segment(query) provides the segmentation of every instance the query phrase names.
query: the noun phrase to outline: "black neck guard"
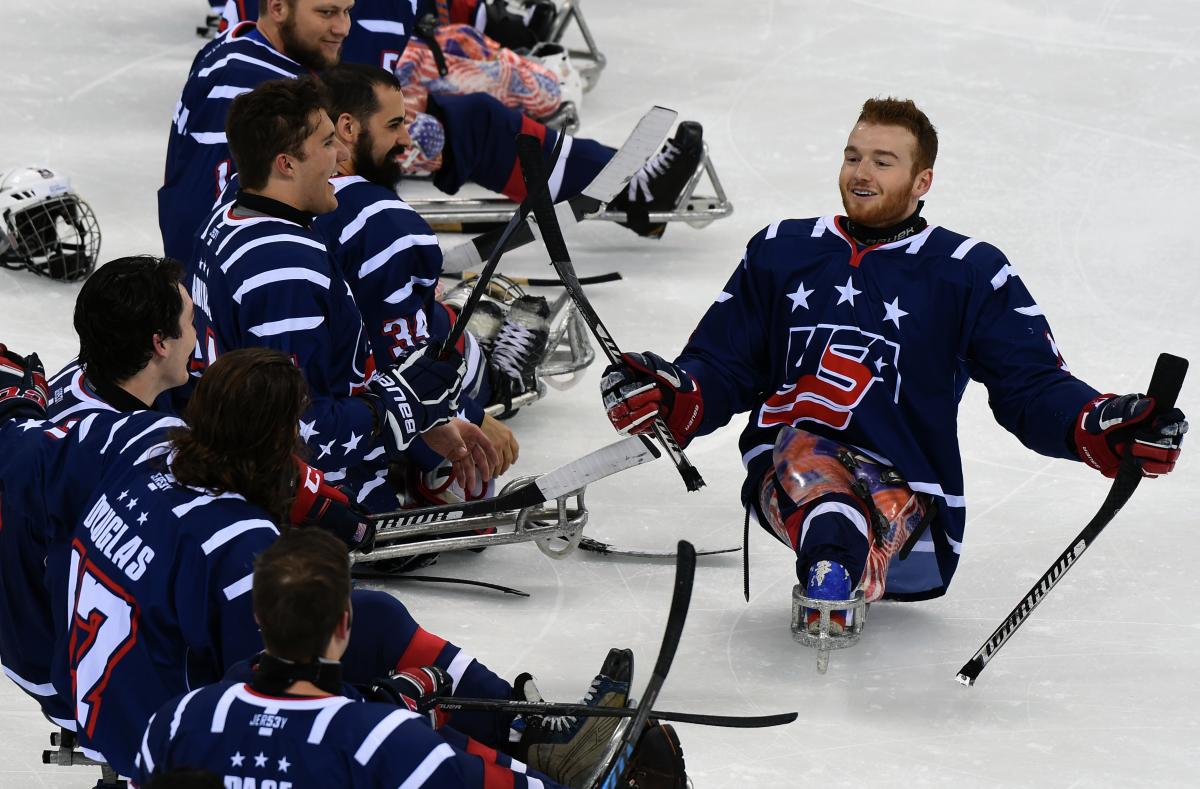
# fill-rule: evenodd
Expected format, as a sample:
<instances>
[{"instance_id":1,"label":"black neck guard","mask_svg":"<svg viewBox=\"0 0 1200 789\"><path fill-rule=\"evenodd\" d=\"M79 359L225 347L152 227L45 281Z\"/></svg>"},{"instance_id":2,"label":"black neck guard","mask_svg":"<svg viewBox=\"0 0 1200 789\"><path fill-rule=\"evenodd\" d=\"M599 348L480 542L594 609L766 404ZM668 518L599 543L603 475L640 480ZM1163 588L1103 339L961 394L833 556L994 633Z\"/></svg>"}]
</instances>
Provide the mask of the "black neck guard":
<instances>
[{"instance_id":1,"label":"black neck guard","mask_svg":"<svg viewBox=\"0 0 1200 789\"><path fill-rule=\"evenodd\" d=\"M283 695L291 685L297 682L306 681L331 694L340 694L342 683L342 665L338 662L320 658L315 662L301 664L275 657L264 651L258 656L251 685L253 689L264 694L276 696Z\"/></svg>"},{"instance_id":2,"label":"black neck guard","mask_svg":"<svg viewBox=\"0 0 1200 789\"><path fill-rule=\"evenodd\" d=\"M313 215L298 209L288 204L260 194L247 193L244 189L239 189L234 208L242 208L258 213L290 221L305 227L310 227L313 220Z\"/></svg>"},{"instance_id":3,"label":"black neck guard","mask_svg":"<svg viewBox=\"0 0 1200 789\"><path fill-rule=\"evenodd\" d=\"M917 208L910 216L898 223L887 227L879 228L869 227L854 222L846 216L842 225L855 241L864 246L871 246L896 242L904 239L923 231L928 225L927 221L919 215L925 202L919 200Z\"/></svg>"},{"instance_id":4,"label":"black neck guard","mask_svg":"<svg viewBox=\"0 0 1200 789\"><path fill-rule=\"evenodd\" d=\"M152 405L145 404L136 397L118 385L105 381L94 379L85 372L84 379L84 386L91 390L101 399L118 411L124 413L142 410L152 410Z\"/></svg>"}]
</instances>

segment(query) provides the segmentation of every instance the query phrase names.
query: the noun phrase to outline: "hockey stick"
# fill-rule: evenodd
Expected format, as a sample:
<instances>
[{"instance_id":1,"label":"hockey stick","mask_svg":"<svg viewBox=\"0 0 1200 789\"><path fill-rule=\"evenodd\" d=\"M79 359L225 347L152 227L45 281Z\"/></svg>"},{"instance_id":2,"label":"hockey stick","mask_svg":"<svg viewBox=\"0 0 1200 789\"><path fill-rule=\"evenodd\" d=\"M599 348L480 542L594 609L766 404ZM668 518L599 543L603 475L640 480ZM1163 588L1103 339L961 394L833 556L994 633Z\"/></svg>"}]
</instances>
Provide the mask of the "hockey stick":
<instances>
[{"instance_id":1,"label":"hockey stick","mask_svg":"<svg viewBox=\"0 0 1200 789\"><path fill-rule=\"evenodd\" d=\"M503 230L463 307L460 311L449 334L442 345L442 356L449 349L454 349L466 329L467 323L486 291L486 286L495 271L513 233L518 227L523 225L532 208L533 202L533 193L529 191ZM551 155L551 161L556 161L561 151L565 135L559 134L556 140ZM530 182L536 182L526 177L527 190ZM542 188L547 188L544 180L539 183ZM538 177L543 177L541 170Z\"/></svg>"},{"instance_id":2,"label":"hockey stick","mask_svg":"<svg viewBox=\"0 0 1200 789\"><path fill-rule=\"evenodd\" d=\"M562 280L557 278L517 277L510 276L506 278L518 285L540 287L552 287L564 285ZM585 276L578 279L581 284L602 284L622 280L623 278L620 272L613 271L605 274ZM472 272L442 274L448 279L464 280L469 281L474 279L478 274ZM514 248L513 242L509 241L509 249Z\"/></svg>"},{"instance_id":3,"label":"hockey stick","mask_svg":"<svg viewBox=\"0 0 1200 789\"><path fill-rule=\"evenodd\" d=\"M678 542L678 553L674 589L663 638L653 671L634 716L619 738L610 745L588 785L592 789L616 789L650 716L674 659L682 633L690 604L696 563L694 548L688 541Z\"/></svg>"},{"instance_id":4,"label":"hockey stick","mask_svg":"<svg viewBox=\"0 0 1200 789\"><path fill-rule=\"evenodd\" d=\"M630 437L602 448L531 480L530 484L496 497L462 503L410 509L369 515L370 519L379 531L417 525L459 520L464 518L518 510L542 504L581 489L590 483L624 470L651 461L661 455L652 442L642 437Z\"/></svg>"},{"instance_id":5,"label":"hockey stick","mask_svg":"<svg viewBox=\"0 0 1200 789\"><path fill-rule=\"evenodd\" d=\"M517 589L497 584L471 579L464 579L451 577L420 575L413 575L399 572L391 573L358 569L364 565L359 564L352 567L352 579L375 582L407 581L461 585L492 590L519 597L531 597L530 593Z\"/></svg>"},{"instance_id":6,"label":"hockey stick","mask_svg":"<svg viewBox=\"0 0 1200 789\"><path fill-rule=\"evenodd\" d=\"M671 550L639 549L626 548L586 537L582 537L577 547L581 550L602 555L643 559L672 559L676 557L676 552ZM697 557L739 552L743 549L739 546L711 549L695 549Z\"/></svg>"},{"instance_id":7,"label":"hockey stick","mask_svg":"<svg viewBox=\"0 0 1200 789\"><path fill-rule=\"evenodd\" d=\"M539 144L536 138L520 135L517 141L518 153L538 228L554 268L579 312L602 347L611 364L619 364L622 360L622 353L585 294L575 274L545 181L541 176L542 158ZM688 490L695 491L706 484L699 472L688 460L660 415L653 422L653 432L677 468Z\"/></svg>"},{"instance_id":8,"label":"hockey stick","mask_svg":"<svg viewBox=\"0 0 1200 789\"><path fill-rule=\"evenodd\" d=\"M446 711L472 710L557 716L632 718L637 714L638 708L621 708L595 707L584 704L567 704L543 702L504 701L489 699L442 697L434 700L439 708ZM652 710L649 715L656 719L719 727L738 728L762 728L785 725L796 720L799 714L795 712L756 716L732 716Z\"/></svg>"},{"instance_id":9,"label":"hockey stick","mask_svg":"<svg viewBox=\"0 0 1200 789\"><path fill-rule=\"evenodd\" d=\"M956 677L957 681L968 687L974 684L980 673L1049 592L1061 579L1118 513L1139 485L1142 475L1138 463L1130 452L1123 458L1116 477L1100 509L1053 565L1044 574L968 662L962 666ZM1154 413L1149 418L1173 408L1188 367L1187 359L1164 353L1159 356L1146 394L1155 399Z\"/></svg>"},{"instance_id":10,"label":"hockey stick","mask_svg":"<svg viewBox=\"0 0 1200 789\"><path fill-rule=\"evenodd\" d=\"M597 212L623 188L647 160L657 152L678 115L674 110L654 105L638 122L625 141L609 161L579 195L555 206L562 224L575 223ZM445 252L443 258L443 275L448 272L461 272L481 265L482 261L488 259L499 242L502 230L492 229ZM512 232L506 246L512 249L534 242L537 238L527 221Z\"/></svg>"}]
</instances>

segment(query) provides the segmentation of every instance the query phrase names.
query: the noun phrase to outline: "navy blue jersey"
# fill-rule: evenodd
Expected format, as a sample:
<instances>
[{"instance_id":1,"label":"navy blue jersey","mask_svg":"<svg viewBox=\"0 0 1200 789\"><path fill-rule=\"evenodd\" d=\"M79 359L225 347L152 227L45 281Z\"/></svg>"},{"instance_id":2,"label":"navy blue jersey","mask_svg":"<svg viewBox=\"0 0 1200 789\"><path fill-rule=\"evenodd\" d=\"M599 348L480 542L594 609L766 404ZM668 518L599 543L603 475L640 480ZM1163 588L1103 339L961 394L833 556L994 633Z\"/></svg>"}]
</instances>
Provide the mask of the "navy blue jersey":
<instances>
[{"instance_id":1,"label":"navy blue jersey","mask_svg":"<svg viewBox=\"0 0 1200 789\"><path fill-rule=\"evenodd\" d=\"M740 265L708 311L677 361L699 382L705 405L700 434L714 431L738 412L751 412L739 445L749 474L741 497L749 503L769 464L776 433L781 425L792 425L859 448L899 468L913 489L938 498L939 516L906 560L892 561L887 580L888 597L915 599L943 594L957 565L965 520L965 501L956 423L959 400L970 378L985 384L996 420L1029 447L1047 456L1076 459L1067 439L1072 420L1097 391L1069 374L1041 310L1003 254L989 244L934 226L901 241L862 249L851 241L836 217L779 221L752 237Z\"/></svg>"},{"instance_id":2,"label":"navy blue jersey","mask_svg":"<svg viewBox=\"0 0 1200 789\"><path fill-rule=\"evenodd\" d=\"M226 117L232 100L267 80L300 76L309 73L300 64L277 51L256 31L252 23L230 31L205 45L195 59L174 113L168 144L163 185L158 192L160 226L166 255L185 262L192 255L195 233L208 215L234 169L225 134Z\"/></svg>"},{"instance_id":3,"label":"navy blue jersey","mask_svg":"<svg viewBox=\"0 0 1200 789\"><path fill-rule=\"evenodd\" d=\"M311 449L311 463L340 481L349 467L361 467L366 459L382 460L385 448L373 440L374 413L364 399L353 396L362 391L369 371L369 351L361 316L345 281L329 257L322 238L311 229L283 218L235 210L231 185L203 229L195 260L187 266L186 282L195 306L194 317L201 358L193 364L196 369L212 363L221 352L246 347L270 347L289 355L306 376L312 402L301 422L301 437Z\"/></svg>"},{"instance_id":4,"label":"navy blue jersey","mask_svg":"<svg viewBox=\"0 0 1200 789\"><path fill-rule=\"evenodd\" d=\"M47 417L58 422L74 418L79 418L87 414L98 411L116 412L120 410L103 399L87 381L78 359L74 359L61 370L48 380L50 399L47 404Z\"/></svg>"},{"instance_id":5,"label":"navy blue jersey","mask_svg":"<svg viewBox=\"0 0 1200 789\"><path fill-rule=\"evenodd\" d=\"M413 31L419 2L433 6L431 0L357 0L351 11L352 27L343 44L341 58L343 62L359 63L380 66L392 72ZM222 24L231 28L244 21L256 21L258 17L258 3L254 0L232 0L225 7Z\"/></svg>"},{"instance_id":6,"label":"navy blue jersey","mask_svg":"<svg viewBox=\"0 0 1200 789\"><path fill-rule=\"evenodd\" d=\"M55 643L67 625L67 557L74 528L81 519L94 492L108 472L131 465L145 465L170 428L181 426L180 420L147 411L126 415L102 409L61 422L30 420L0 423L0 564L0 575L4 580L4 593L0 598L0 660L8 677L37 699L46 715L65 728L74 729L74 716L68 694L59 695L51 681Z\"/></svg>"},{"instance_id":7,"label":"navy blue jersey","mask_svg":"<svg viewBox=\"0 0 1200 789\"><path fill-rule=\"evenodd\" d=\"M526 766L447 729L433 732L426 717L388 704L361 702L342 696L303 697L262 695L244 682L226 682L193 691L164 705L153 717L140 744L135 780L143 783L154 775L181 766L210 770L223 777L224 786L290 789L353 787L364 789L393 789L398 786L430 789L558 787L543 776L528 774Z\"/></svg>"},{"instance_id":8,"label":"navy blue jersey","mask_svg":"<svg viewBox=\"0 0 1200 789\"><path fill-rule=\"evenodd\" d=\"M437 237L427 222L392 190L355 175L332 178L338 204L337 210L317 218L314 224L351 289L366 325L378 369L386 369L407 353L431 340L445 340L453 324L449 311L435 298L443 260ZM474 338L469 337L463 351L468 361L467 382L474 380L483 360ZM477 424L482 420L482 406L464 396L463 407L465 417Z\"/></svg>"}]
</instances>

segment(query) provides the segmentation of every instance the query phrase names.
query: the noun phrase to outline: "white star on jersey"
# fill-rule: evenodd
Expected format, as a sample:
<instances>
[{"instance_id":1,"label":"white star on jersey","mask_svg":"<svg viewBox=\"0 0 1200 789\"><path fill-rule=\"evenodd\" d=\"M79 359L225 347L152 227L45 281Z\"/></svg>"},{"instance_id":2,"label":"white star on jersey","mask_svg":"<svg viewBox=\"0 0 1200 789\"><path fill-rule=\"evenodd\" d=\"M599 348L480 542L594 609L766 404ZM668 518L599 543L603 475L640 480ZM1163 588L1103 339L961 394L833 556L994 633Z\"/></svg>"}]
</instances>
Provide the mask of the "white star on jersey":
<instances>
[{"instance_id":1,"label":"white star on jersey","mask_svg":"<svg viewBox=\"0 0 1200 789\"><path fill-rule=\"evenodd\" d=\"M245 758L240 752L236 752L231 758L232 766L238 767L242 766Z\"/></svg>"},{"instance_id":2,"label":"white star on jersey","mask_svg":"<svg viewBox=\"0 0 1200 789\"><path fill-rule=\"evenodd\" d=\"M264 767L268 761L268 757L264 753L260 752L259 754L254 757L256 767Z\"/></svg>"},{"instance_id":3,"label":"white star on jersey","mask_svg":"<svg viewBox=\"0 0 1200 789\"><path fill-rule=\"evenodd\" d=\"M334 445L335 440L331 439L331 441L325 444L319 444L320 450L320 454L318 455L318 459L330 454Z\"/></svg>"},{"instance_id":4,"label":"white star on jersey","mask_svg":"<svg viewBox=\"0 0 1200 789\"><path fill-rule=\"evenodd\" d=\"M807 297L815 291L805 289L804 283L800 282L797 289L794 293L788 294L787 297L792 303L792 312L798 307L810 308L807 302Z\"/></svg>"},{"instance_id":5,"label":"white star on jersey","mask_svg":"<svg viewBox=\"0 0 1200 789\"><path fill-rule=\"evenodd\" d=\"M287 757L282 757L279 761L279 771L286 773L291 763L285 758Z\"/></svg>"},{"instance_id":6,"label":"white star on jersey","mask_svg":"<svg viewBox=\"0 0 1200 789\"><path fill-rule=\"evenodd\" d=\"M886 314L883 320L891 320L898 329L901 318L909 314L909 313L899 308L898 301L898 296L890 303L884 303Z\"/></svg>"},{"instance_id":7,"label":"white star on jersey","mask_svg":"<svg viewBox=\"0 0 1200 789\"><path fill-rule=\"evenodd\" d=\"M143 526L148 518L148 513L142 512L137 519L138 524Z\"/></svg>"},{"instance_id":8,"label":"white star on jersey","mask_svg":"<svg viewBox=\"0 0 1200 789\"><path fill-rule=\"evenodd\" d=\"M349 440L342 445L345 449L347 453L356 449L362 437L352 431Z\"/></svg>"},{"instance_id":9,"label":"white star on jersey","mask_svg":"<svg viewBox=\"0 0 1200 789\"><path fill-rule=\"evenodd\" d=\"M834 286L840 295L837 306L845 302L849 302L851 306L854 306L854 297L862 292L853 287L852 276L848 278L845 286Z\"/></svg>"},{"instance_id":10,"label":"white star on jersey","mask_svg":"<svg viewBox=\"0 0 1200 789\"><path fill-rule=\"evenodd\" d=\"M315 420L308 422L300 420L299 429L301 439L306 442L319 433L315 428Z\"/></svg>"}]
</instances>

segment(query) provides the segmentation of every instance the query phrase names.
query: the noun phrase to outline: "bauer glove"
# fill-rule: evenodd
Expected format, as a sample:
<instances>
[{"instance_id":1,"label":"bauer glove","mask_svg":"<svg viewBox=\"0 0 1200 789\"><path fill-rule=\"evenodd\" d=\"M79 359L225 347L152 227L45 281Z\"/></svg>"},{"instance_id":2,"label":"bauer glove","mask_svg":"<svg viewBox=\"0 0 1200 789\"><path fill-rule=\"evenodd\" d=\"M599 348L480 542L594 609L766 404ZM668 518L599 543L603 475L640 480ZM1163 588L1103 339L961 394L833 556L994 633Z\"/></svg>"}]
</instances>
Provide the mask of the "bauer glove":
<instances>
[{"instance_id":1,"label":"bauer glove","mask_svg":"<svg viewBox=\"0 0 1200 789\"><path fill-rule=\"evenodd\" d=\"M452 680L444 670L436 666L427 666L422 668L410 668L394 672L385 677L374 679L364 695L371 701L389 702L427 717L432 727L438 730L446 721L449 716L436 705L442 697L449 697L453 690Z\"/></svg>"},{"instance_id":2,"label":"bauer glove","mask_svg":"<svg viewBox=\"0 0 1200 789\"><path fill-rule=\"evenodd\" d=\"M613 425L621 435L651 432L654 418L661 415L679 445L684 447L701 424L703 413L703 401L697 384L687 371L648 351L641 353L623 353L621 362L605 368L601 385L604 406Z\"/></svg>"},{"instance_id":3,"label":"bauer glove","mask_svg":"<svg viewBox=\"0 0 1200 789\"><path fill-rule=\"evenodd\" d=\"M49 398L47 385L42 364L36 353L23 357L8 349L4 344L0 343L0 421L21 417L36 419L46 419L45 409Z\"/></svg>"},{"instance_id":4,"label":"bauer glove","mask_svg":"<svg viewBox=\"0 0 1200 789\"><path fill-rule=\"evenodd\" d=\"M391 455L396 456L413 441L420 433L450 420L459 409L459 400L466 371L466 359L452 350L444 361L438 359L440 348L428 343L403 358L400 363L385 371L376 373L368 383L370 394L383 407L377 410L379 430Z\"/></svg>"},{"instance_id":5,"label":"bauer glove","mask_svg":"<svg viewBox=\"0 0 1200 789\"><path fill-rule=\"evenodd\" d=\"M1139 394L1116 396L1108 394L1099 396L1084 408L1077 419L1073 434L1076 452L1083 461L1111 479L1116 476L1123 458L1130 454L1137 460L1143 476L1152 477L1168 473L1173 469L1181 450L1181 444L1188 427L1183 413L1175 407L1150 419L1155 399Z\"/></svg>"},{"instance_id":6,"label":"bauer glove","mask_svg":"<svg viewBox=\"0 0 1200 789\"><path fill-rule=\"evenodd\" d=\"M295 498L291 507L289 521L296 526L313 526L329 532L343 541L350 550L359 550L365 553L370 552L374 543L376 528L364 511L350 500L345 490L331 485L324 480L323 472L295 457L295 463L299 474Z\"/></svg>"}]
</instances>

